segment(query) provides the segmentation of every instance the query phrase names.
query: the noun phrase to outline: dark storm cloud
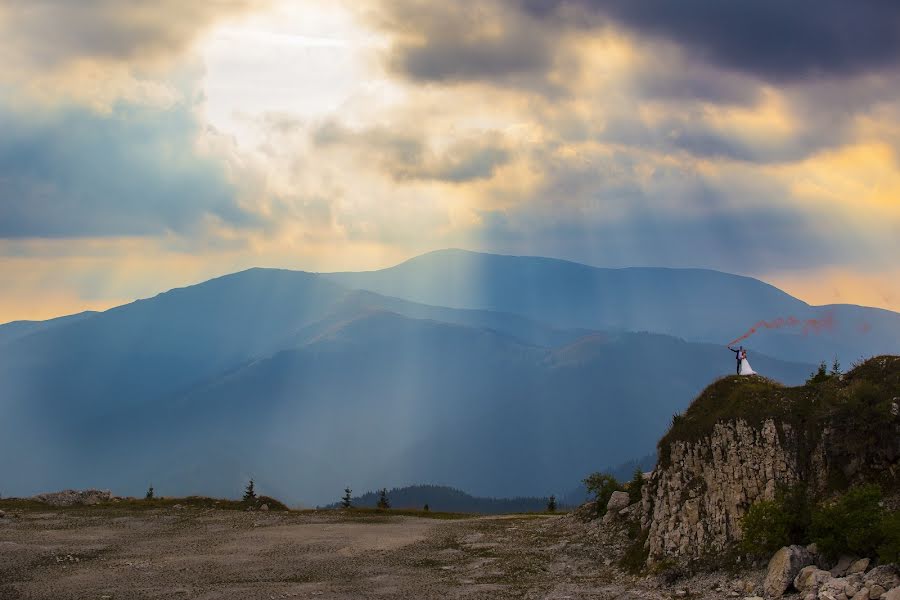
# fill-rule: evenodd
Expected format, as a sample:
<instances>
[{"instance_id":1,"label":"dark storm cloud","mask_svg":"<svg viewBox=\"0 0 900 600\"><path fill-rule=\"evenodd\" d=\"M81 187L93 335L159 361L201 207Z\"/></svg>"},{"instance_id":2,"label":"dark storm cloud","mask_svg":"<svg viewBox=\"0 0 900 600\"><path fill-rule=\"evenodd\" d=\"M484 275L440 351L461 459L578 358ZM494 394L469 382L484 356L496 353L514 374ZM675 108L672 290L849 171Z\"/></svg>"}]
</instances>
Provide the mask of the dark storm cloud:
<instances>
[{"instance_id":1,"label":"dark storm cloud","mask_svg":"<svg viewBox=\"0 0 900 600\"><path fill-rule=\"evenodd\" d=\"M894 0L861 0L853 3L841 0L610 0L509 0L534 17L564 26L581 27L613 23L647 36L661 38L675 43L707 62L774 81L786 81L823 76L848 76L897 65L900 58L900 4Z\"/></svg>"},{"instance_id":2,"label":"dark storm cloud","mask_svg":"<svg viewBox=\"0 0 900 600\"><path fill-rule=\"evenodd\" d=\"M45 112L40 110L24 113L0 104L0 231L2 238L156 235L168 232L191 233L208 217L240 228L257 224L254 216L241 208L221 163L198 155L193 148L197 127L189 107L181 105L165 110L118 106L108 115L74 107Z\"/></svg>"}]
</instances>

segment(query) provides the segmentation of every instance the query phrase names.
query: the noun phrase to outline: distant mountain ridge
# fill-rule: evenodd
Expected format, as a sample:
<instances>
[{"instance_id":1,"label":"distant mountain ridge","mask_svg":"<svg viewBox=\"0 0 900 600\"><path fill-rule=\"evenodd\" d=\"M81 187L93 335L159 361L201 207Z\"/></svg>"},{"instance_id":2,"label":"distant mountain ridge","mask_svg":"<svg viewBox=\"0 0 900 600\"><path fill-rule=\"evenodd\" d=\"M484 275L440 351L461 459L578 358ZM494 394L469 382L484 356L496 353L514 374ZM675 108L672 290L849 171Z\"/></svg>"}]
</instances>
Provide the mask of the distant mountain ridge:
<instances>
[{"instance_id":1,"label":"distant mountain ridge","mask_svg":"<svg viewBox=\"0 0 900 600\"><path fill-rule=\"evenodd\" d=\"M386 490L391 509L414 509L421 510L427 505L430 511L488 514L503 514L527 512L545 512L549 497L490 498L476 497L450 486L430 485L413 485ZM352 507L376 508L380 495L378 491L370 491L352 498ZM562 509L566 508L557 497L557 508ZM328 508L338 508L341 503L328 504Z\"/></svg>"},{"instance_id":2,"label":"distant mountain ridge","mask_svg":"<svg viewBox=\"0 0 900 600\"><path fill-rule=\"evenodd\" d=\"M251 474L265 494L310 504L326 502L348 483L359 490L437 479L481 497L545 496L570 490L589 472L647 454L670 421L711 379L731 372L734 360L720 345L688 341L664 334L597 329L551 311L547 320L516 312L430 305L350 287L331 276L285 270L251 269L98 313L43 324L0 345L0 467L6 493L26 495L63 487L112 487L117 493L140 494L151 482L171 494L235 495ZM801 383L813 369L811 362L777 360L750 348L755 369L790 384Z\"/></svg>"}]
</instances>

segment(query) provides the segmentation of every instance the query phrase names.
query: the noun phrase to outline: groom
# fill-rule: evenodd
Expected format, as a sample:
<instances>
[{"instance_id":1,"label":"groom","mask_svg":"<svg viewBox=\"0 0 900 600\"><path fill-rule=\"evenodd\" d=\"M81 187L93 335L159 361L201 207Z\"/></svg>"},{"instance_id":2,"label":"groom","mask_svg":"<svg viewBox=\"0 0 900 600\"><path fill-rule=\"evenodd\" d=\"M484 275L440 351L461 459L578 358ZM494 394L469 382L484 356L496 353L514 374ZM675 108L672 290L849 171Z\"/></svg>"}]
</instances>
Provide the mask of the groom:
<instances>
[{"instance_id":1,"label":"groom","mask_svg":"<svg viewBox=\"0 0 900 600\"><path fill-rule=\"evenodd\" d=\"M743 346L740 346L737 350L728 345L729 350L736 353L736 374L740 375L741 360L743 353Z\"/></svg>"}]
</instances>

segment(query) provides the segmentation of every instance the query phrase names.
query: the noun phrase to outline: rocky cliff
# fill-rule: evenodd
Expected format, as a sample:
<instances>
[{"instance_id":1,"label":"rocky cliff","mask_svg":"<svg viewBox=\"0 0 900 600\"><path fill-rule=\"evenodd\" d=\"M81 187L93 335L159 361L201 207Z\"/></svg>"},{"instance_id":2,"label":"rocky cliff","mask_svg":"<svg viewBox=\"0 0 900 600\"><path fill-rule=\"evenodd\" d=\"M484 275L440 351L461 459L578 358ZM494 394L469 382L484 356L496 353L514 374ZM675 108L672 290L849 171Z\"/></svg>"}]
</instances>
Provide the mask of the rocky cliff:
<instances>
[{"instance_id":1,"label":"rocky cliff","mask_svg":"<svg viewBox=\"0 0 900 600\"><path fill-rule=\"evenodd\" d=\"M741 520L754 501L773 498L779 486L805 485L813 497L823 497L861 482L877 482L889 490L900 488L900 357L886 356L869 360L843 376L828 377L791 389L760 377L730 377L719 380L704 391L683 415L675 415L671 428L658 445L658 464L642 494L642 526L647 532L648 563L670 560L685 562L723 555L742 538Z\"/></svg>"}]
</instances>

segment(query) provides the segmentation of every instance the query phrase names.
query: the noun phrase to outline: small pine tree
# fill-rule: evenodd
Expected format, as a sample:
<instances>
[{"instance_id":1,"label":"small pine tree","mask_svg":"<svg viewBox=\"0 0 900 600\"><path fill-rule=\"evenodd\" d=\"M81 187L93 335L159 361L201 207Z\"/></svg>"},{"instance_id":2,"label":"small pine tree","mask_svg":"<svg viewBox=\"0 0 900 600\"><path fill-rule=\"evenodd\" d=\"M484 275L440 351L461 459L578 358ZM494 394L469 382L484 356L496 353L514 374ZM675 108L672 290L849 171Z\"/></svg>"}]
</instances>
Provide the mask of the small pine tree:
<instances>
[{"instance_id":1,"label":"small pine tree","mask_svg":"<svg viewBox=\"0 0 900 600\"><path fill-rule=\"evenodd\" d=\"M829 373L833 376L840 376L842 373L840 364L839 359L835 355L832 366L831 373Z\"/></svg>"},{"instance_id":2,"label":"small pine tree","mask_svg":"<svg viewBox=\"0 0 900 600\"><path fill-rule=\"evenodd\" d=\"M639 467L634 470L632 481L628 485L629 502L632 504L641 500L642 494L642 489L645 482L642 470Z\"/></svg>"},{"instance_id":3,"label":"small pine tree","mask_svg":"<svg viewBox=\"0 0 900 600\"><path fill-rule=\"evenodd\" d=\"M243 497L243 502L251 502L255 500L257 496L255 490L255 485L252 477L245 489Z\"/></svg>"},{"instance_id":4,"label":"small pine tree","mask_svg":"<svg viewBox=\"0 0 900 600\"><path fill-rule=\"evenodd\" d=\"M557 508L557 504L556 500L555 495L551 495L548 500L547 505L547 512L551 512L551 513L555 512Z\"/></svg>"},{"instance_id":5,"label":"small pine tree","mask_svg":"<svg viewBox=\"0 0 900 600\"><path fill-rule=\"evenodd\" d=\"M429 504L427 503L426 503L423 508L424 513L425 512L429 512L430 510Z\"/></svg>"},{"instance_id":6,"label":"small pine tree","mask_svg":"<svg viewBox=\"0 0 900 600\"><path fill-rule=\"evenodd\" d=\"M819 365L817 371L811 374L809 378L806 383L811 384L821 383L830 379L828 372L826 361L822 361Z\"/></svg>"},{"instance_id":7,"label":"small pine tree","mask_svg":"<svg viewBox=\"0 0 900 600\"><path fill-rule=\"evenodd\" d=\"M148 489L145 495L145 500L150 500L154 499L155 495L154 494L154 489L152 485L148 488Z\"/></svg>"},{"instance_id":8,"label":"small pine tree","mask_svg":"<svg viewBox=\"0 0 900 600\"><path fill-rule=\"evenodd\" d=\"M390 509L390 503L388 498L386 488L382 488L379 492L379 499L377 503L377 508L382 509Z\"/></svg>"},{"instance_id":9,"label":"small pine tree","mask_svg":"<svg viewBox=\"0 0 900 600\"><path fill-rule=\"evenodd\" d=\"M352 491L350 487L346 487L344 491L344 495L341 500L341 508L348 509L352 507L352 503L351 499L352 495Z\"/></svg>"}]
</instances>

